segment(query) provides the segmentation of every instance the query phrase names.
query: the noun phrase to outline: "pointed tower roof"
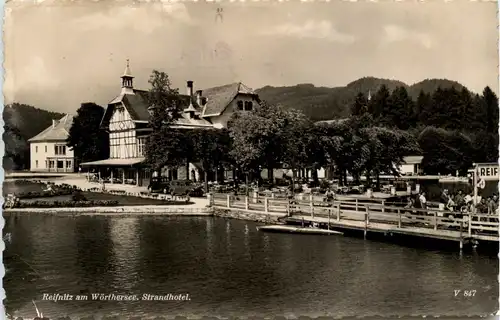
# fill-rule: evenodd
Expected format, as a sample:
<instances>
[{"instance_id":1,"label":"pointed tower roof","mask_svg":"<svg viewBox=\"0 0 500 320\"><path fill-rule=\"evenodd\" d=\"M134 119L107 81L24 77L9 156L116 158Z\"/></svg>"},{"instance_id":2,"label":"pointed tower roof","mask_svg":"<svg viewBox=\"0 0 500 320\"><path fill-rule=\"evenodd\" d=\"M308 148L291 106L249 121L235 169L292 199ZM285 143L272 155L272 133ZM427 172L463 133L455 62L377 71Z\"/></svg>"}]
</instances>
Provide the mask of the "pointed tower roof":
<instances>
[{"instance_id":1,"label":"pointed tower roof","mask_svg":"<svg viewBox=\"0 0 500 320\"><path fill-rule=\"evenodd\" d=\"M127 61L125 70L123 76L122 74L122 79L123 77L134 78L132 75L129 64L129 59L125 60Z\"/></svg>"},{"instance_id":2,"label":"pointed tower roof","mask_svg":"<svg viewBox=\"0 0 500 320\"><path fill-rule=\"evenodd\" d=\"M183 110L184 113L193 112L195 112L196 113L197 111L194 107L192 103L190 103L188 107Z\"/></svg>"}]
</instances>

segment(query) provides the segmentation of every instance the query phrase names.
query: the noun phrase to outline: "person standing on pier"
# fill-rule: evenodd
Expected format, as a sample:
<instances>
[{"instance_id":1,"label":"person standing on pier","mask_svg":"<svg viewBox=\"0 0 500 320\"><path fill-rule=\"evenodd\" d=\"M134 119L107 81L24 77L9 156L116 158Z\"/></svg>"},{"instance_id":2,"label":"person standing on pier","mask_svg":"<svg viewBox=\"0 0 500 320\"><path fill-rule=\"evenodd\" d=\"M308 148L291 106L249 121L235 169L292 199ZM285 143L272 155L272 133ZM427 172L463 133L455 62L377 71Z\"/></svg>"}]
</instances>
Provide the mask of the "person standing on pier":
<instances>
[{"instance_id":1,"label":"person standing on pier","mask_svg":"<svg viewBox=\"0 0 500 320\"><path fill-rule=\"evenodd\" d=\"M425 195L425 192L421 192L420 197L419 195L419 200L421 208L423 209L427 209L427 203Z\"/></svg>"}]
</instances>

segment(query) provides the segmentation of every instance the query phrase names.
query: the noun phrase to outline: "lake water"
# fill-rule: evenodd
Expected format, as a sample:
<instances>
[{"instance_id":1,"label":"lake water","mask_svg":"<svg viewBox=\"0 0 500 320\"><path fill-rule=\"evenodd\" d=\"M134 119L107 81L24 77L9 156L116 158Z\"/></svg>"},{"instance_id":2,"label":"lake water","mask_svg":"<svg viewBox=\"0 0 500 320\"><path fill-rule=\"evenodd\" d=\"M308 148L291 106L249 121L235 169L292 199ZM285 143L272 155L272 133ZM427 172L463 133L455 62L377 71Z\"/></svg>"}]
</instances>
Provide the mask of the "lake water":
<instances>
[{"instance_id":1,"label":"lake water","mask_svg":"<svg viewBox=\"0 0 500 320\"><path fill-rule=\"evenodd\" d=\"M35 316L32 299L46 316L54 318L66 315L77 317L92 315L157 316L179 315L190 316L212 315L217 316L296 316L443 315L492 314L498 309L498 257L404 247L399 245L339 236L319 236L263 233L256 230L257 223L209 217L64 217L32 215L7 217L5 229L12 235L4 253L4 262L8 271L4 279L7 312L19 316ZM94 293L137 295L189 294L190 301L43 301L43 294L86 295ZM475 290L474 297L464 297L463 290ZM455 297L455 290L461 290Z\"/></svg>"}]
</instances>

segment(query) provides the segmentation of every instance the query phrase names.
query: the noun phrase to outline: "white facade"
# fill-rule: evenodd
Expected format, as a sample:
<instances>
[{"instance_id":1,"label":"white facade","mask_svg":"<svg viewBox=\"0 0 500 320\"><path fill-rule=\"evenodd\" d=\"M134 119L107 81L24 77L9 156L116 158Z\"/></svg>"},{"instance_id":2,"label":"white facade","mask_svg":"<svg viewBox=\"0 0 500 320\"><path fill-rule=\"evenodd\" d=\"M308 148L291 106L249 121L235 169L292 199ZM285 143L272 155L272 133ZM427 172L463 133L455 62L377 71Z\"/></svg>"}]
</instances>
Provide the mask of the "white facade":
<instances>
[{"instance_id":1,"label":"white facade","mask_svg":"<svg viewBox=\"0 0 500 320\"><path fill-rule=\"evenodd\" d=\"M30 144L30 171L51 172L74 172L75 165L74 160L74 151L66 145L66 140L69 135L69 129L72 124L72 116L68 115L59 120L54 120L52 125L34 137L28 140Z\"/></svg>"},{"instance_id":2,"label":"white facade","mask_svg":"<svg viewBox=\"0 0 500 320\"><path fill-rule=\"evenodd\" d=\"M39 171L62 172L74 172L74 152L63 142L32 142L30 145L30 171Z\"/></svg>"},{"instance_id":3,"label":"white facade","mask_svg":"<svg viewBox=\"0 0 500 320\"><path fill-rule=\"evenodd\" d=\"M417 175L422 173L421 165L423 158L422 156L408 156L406 157L405 157L402 164L398 167L398 171L403 175Z\"/></svg>"},{"instance_id":4,"label":"white facade","mask_svg":"<svg viewBox=\"0 0 500 320\"><path fill-rule=\"evenodd\" d=\"M220 115L211 117L208 117L212 123L215 128L226 128L228 122L233 114L238 111L250 111L254 109L258 106L258 102L254 96L243 94L238 94L234 99Z\"/></svg>"},{"instance_id":5,"label":"white facade","mask_svg":"<svg viewBox=\"0 0 500 320\"><path fill-rule=\"evenodd\" d=\"M110 153L110 159L123 159L143 157L144 153L145 137L137 137L136 128L134 123L129 113L124 106L120 106L115 108L111 117L109 125Z\"/></svg>"}]
</instances>

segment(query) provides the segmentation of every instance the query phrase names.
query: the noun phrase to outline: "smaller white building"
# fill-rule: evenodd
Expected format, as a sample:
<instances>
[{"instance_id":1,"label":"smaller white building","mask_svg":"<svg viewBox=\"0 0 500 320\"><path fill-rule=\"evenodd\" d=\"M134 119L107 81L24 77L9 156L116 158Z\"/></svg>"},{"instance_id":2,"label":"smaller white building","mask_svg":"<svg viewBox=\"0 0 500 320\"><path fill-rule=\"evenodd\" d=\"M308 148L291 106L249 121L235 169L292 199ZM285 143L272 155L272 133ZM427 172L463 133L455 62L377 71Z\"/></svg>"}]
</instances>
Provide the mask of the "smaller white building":
<instances>
[{"instance_id":1,"label":"smaller white building","mask_svg":"<svg viewBox=\"0 0 500 320\"><path fill-rule=\"evenodd\" d=\"M34 137L28 140L30 144L30 171L38 172L74 172L74 151L67 146L66 141L69 135L69 131L73 122L73 116L68 114L59 120L53 120L52 125Z\"/></svg>"},{"instance_id":2,"label":"smaller white building","mask_svg":"<svg viewBox=\"0 0 500 320\"><path fill-rule=\"evenodd\" d=\"M408 157L404 157L404 161L403 162L399 168L399 172L403 175L420 175L422 172L421 165L423 158L423 156L406 156Z\"/></svg>"}]
</instances>

